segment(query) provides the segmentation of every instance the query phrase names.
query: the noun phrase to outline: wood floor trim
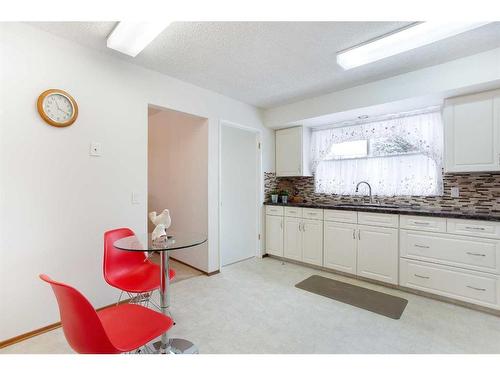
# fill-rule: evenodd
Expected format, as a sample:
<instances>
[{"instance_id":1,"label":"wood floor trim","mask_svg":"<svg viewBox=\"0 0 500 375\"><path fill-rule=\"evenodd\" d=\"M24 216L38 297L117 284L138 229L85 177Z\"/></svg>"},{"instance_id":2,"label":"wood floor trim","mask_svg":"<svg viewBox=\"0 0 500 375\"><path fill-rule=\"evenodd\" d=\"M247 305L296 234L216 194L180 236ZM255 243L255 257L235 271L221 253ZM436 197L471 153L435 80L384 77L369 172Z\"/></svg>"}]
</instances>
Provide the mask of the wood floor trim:
<instances>
[{"instance_id":1,"label":"wood floor trim","mask_svg":"<svg viewBox=\"0 0 500 375\"><path fill-rule=\"evenodd\" d=\"M219 273L220 272L219 270L211 272L207 272L193 266L183 261L177 259L171 256L170 257L170 258L177 262L194 269L202 273L207 276L211 276Z\"/></svg>"},{"instance_id":2,"label":"wood floor trim","mask_svg":"<svg viewBox=\"0 0 500 375\"><path fill-rule=\"evenodd\" d=\"M53 330L61 327L61 321L54 323L44 327L39 328L17 336L10 338L6 340L0 341L0 349L4 348L6 347L20 342L42 334L49 332ZM114 303L97 309L95 310L98 311L117 305ZM126 299L119 302L119 304L128 303L131 299Z\"/></svg>"}]
</instances>

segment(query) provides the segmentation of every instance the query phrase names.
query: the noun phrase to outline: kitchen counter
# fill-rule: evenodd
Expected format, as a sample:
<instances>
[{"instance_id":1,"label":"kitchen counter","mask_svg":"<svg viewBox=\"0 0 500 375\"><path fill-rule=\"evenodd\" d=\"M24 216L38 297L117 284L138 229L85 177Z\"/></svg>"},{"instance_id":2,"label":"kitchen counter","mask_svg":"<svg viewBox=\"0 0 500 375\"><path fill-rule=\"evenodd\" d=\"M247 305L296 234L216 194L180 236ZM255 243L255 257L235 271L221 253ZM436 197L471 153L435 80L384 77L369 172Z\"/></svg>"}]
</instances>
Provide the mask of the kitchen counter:
<instances>
[{"instance_id":1,"label":"kitchen counter","mask_svg":"<svg viewBox=\"0 0 500 375\"><path fill-rule=\"evenodd\" d=\"M396 208L388 207L373 207L353 206L348 207L343 204L326 204L304 203L286 203L288 204L278 203L264 202L264 205L282 206L326 209L345 210L350 211L373 212L406 215L431 216L438 217L454 218L474 220L500 221L500 213L495 213L479 212L468 210L463 210L450 209L448 210L436 208L437 209L421 208L415 206L401 205Z\"/></svg>"}]
</instances>

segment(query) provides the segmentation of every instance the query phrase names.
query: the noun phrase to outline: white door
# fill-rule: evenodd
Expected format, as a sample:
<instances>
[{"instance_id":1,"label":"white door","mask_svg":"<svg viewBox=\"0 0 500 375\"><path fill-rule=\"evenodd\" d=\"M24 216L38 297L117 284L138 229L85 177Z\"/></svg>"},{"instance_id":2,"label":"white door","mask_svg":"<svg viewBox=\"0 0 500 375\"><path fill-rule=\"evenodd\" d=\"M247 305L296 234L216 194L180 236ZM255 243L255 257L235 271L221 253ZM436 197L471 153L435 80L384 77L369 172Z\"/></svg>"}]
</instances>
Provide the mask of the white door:
<instances>
[{"instance_id":1,"label":"white door","mask_svg":"<svg viewBox=\"0 0 500 375\"><path fill-rule=\"evenodd\" d=\"M317 220L307 219L303 219L302 232L302 261L306 263L322 266L323 262L323 221Z\"/></svg>"},{"instance_id":2,"label":"white door","mask_svg":"<svg viewBox=\"0 0 500 375\"><path fill-rule=\"evenodd\" d=\"M356 274L357 251L356 247L357 241L356 224L350 224L324 221L324 267L325 267L353 274Z\"/></svg>"},{"instance_id":3,"label":"white door","mask_svg":"<svg viewBox=\"0 0 500 375\"><path fill-rule=\"evenodd\" d=\"M283 256L283 217L281 216L266 215L266 253L278 256Z\"/></svg>"},{"instance_id":4,"label":"white door","mask_svg":"<svg viewBox=\"0 0 500 375\"><path fill-rule=\"evenodd\" d=\"M398 247L398 229L390 228L358 225L358 244L357 275L393 284L398 284L398 262L399 258Z\"/></svg>"},{"instance_id":5,"label":"white door","mask_svg":"<svg viewBox=\"0 0 500 375\"><path fill-rule=\"evenodd\" d=\"M298 218L290 217L284 217L284 257L290 259L296 260L298 261L302 260L302 236L301 225L302 219Z\"/></svg>"},{"instance_id":6,"label":"white door","mask_svg":"<svg viewBox=\"0 0 500 375\"><path fill-rule=\"evenodd\" d=\"M221 267L256 255L258 248L258 184L259 180L257 171L258 159L258 140L257 133L229 125L221 124L220 131L220 242Z\"/></svg>"}]
</instances>

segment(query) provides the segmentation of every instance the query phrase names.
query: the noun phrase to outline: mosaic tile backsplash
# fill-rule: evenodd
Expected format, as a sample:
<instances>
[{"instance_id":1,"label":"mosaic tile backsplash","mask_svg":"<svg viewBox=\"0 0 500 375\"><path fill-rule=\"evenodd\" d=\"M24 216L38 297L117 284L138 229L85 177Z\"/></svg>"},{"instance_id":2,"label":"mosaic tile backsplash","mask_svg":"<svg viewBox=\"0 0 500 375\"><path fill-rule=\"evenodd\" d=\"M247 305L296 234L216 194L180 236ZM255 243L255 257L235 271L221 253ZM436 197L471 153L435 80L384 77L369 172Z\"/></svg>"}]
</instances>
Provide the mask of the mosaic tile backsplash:
<instances>
[{"instance_id":1,"label":"mosaic tile backsplash","mask_svg":"<svg viewBox=\"0 0 500 375\"><path fill-rule=\"evenodd\" d=\"M445 173L443 177L444 187L444 195L431 197L417 196L373 197L378 201L385 204L397 204L410 205L427 209L457 210L478 213L500 213L500 173ZM349 196L315 193L314 184L314 177L276 177L276 173L266 172L264 174L266 199L269 199L271 190L287 190L291 196L297 197L301 202L317 204L330 204L368 202L368 196L356 195ZM460 194L459 198L451 198L451 187L458 187Z\"/></svg>"}]
</instances>

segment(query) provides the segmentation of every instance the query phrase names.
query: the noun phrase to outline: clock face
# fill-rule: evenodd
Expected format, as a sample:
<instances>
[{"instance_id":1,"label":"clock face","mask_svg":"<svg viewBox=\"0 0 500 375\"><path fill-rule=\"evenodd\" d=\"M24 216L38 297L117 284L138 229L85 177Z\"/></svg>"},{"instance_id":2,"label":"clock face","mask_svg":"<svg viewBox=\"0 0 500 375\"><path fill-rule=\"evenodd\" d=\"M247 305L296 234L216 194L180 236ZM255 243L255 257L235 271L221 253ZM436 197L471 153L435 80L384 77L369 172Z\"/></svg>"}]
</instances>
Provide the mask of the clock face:
<instances>
[{"instance_id":1,"label":"clock face","mask_svg":"<svg viewBox=\"0 0 500 375\"><path fill-rule=\"evenodd\" d=\"M59 89L50 89L41 93L37 101L37 108L40 115L47 124L58 127L66 127L72 125L76 120L78 116L78 105L72 96L68 93Z\"/></svg>"},{"instance_id":2,"label":"clock face","mask_svg":"<svg viewBox=\"0 0 500 375\"><path fill-rule=\"evenodd\" d=\"M47 95L43 101L43 110L47 117L54 122L61 124L66 123L72 119L74 115L74 107L70 99L66 96L60 93L52 93L54 94Z\"/></svg>"}]
</instances>

